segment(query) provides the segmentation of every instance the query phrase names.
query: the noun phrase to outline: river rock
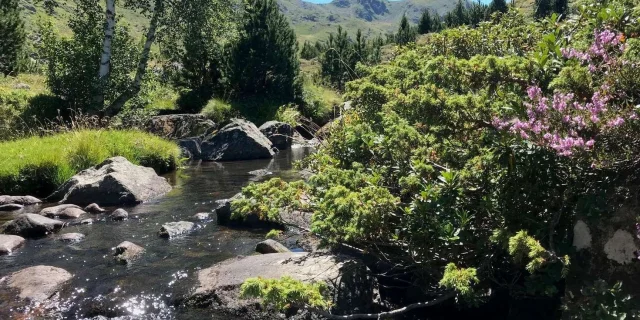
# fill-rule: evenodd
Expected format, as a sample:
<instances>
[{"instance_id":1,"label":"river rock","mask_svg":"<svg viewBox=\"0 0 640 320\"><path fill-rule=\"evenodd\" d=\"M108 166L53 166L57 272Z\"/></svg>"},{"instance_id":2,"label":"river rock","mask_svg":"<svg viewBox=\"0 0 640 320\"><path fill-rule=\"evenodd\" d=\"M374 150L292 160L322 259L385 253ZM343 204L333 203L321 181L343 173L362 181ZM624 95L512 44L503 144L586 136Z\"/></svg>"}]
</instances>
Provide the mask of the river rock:
<instances>
[{"instance_id":1,"label":"river rock","mask_svg":"<svg viewBox=\"0 0 640 320\"><path fill-rule=\"evenodd\" d=\"M3 286L8 289L17 290L19 298L35 302L42 302L49 299L63 288L63 286L73 277L70 273L63 269L55 267L42 265L27 268L16 272L9 275Z\"/></svg>"},{"instance_id":2,"label":"river rock","mask_svg":"<svg viewBox=\"0 0 640 320\"><path fill-rule=\"evenodd\" d=\"M3 227L5 235L6 234L18 235L26 237L40 237L56 232L65 226L65 223L61 221L48 218L38 214L26 213L20 215L15 219L6 223Z\"/></svg>"},{"instance_id":3,"label":"river rock","mask_svg":"<svg viewBox=\"0 0 640 320\"><path fill-rule=\"evenodd\" d=\"M358 311L363 312L371 311L377 294L377 283L365 266L355 261L337 256L287 252L235 258L224 261L211 267L199 271L197 277L198 285L194 292L187 300L188 304L200 307L212 306L216 309L233 314L240 315L244 319L278 319L277 315L271 314L261 309L257 300L253 299L244 300L239 297L240 287L246 279L258 277L269 279L275 279L287 276L307 283L319 281L327 283L335 306L333 311L338 313Z\"/></svg>"},{"instance_id":4,"label":"river rock","mask_svg":"<svg viewBox=\"0 0 640 320\"><path fill-rule=\"evenodd\" d=\"M206 212L201 212L203 213L198 213L193 216L194 219L202 221L211 219L210 218L210 213Z\"/></svg>"},{"instance_id":5,"label":"river rock","mask_svg":"<svg viewBox=\"0 0 640 320\"><path fill-rule=\"evenodd\" d=\"M25 243L25 239L19 236L14 235L10 235L0 234L0 255L10 254L16 249L21 246Z\"/></svg>"},{"instance_id":6,"label":"river rock","mask_svg":"<svg viewBox=\"0 0 640 320\"><path fill-rule=\"evenodd\" d=\"M93 222L94 220L90 218L86 219L85 219L80 222L80 224L87 225L93 224Z\"/></svg>"},{"instance_id":7,"label":"river rock","mask_svg":"<svg viewBox=\"0 0 640 320\"><path fill-rule=\"evenodd\" d=\"M70 219L76 219L86 213L85 211L79 208L73 207L68 207L61 210L54 214L49 212L48 212L44 215L51 218Z\"/></svg>"},{"instance_id":8,"label":"river rock","mask_svg":"<svg viewBox=\"0 0 640 320\"><path fill-rule=\"evenodd\" d=\"M120 221L128 219L129 214L128 213L126 210L120 208L113 211L109 217L113 220Z\"/></svg>"},{"instance_id":9,"label":"river rock","mask_svg":"<svg viewBox=\"0 0 640 320\"><path fill-rule=\"evenodd\" d=\"M124 241L118 245L115 249L114 258L118 261L124 263L130 263L139 257L139 255L143 253L144 249L140 246L128 241Z\"/></svg>"},{"instance_id":10,"label":"river rock","mask_svg":"<svg viewBox=\"0 0 640 320\"><path fill-rule=\"evenodd\" d=\"M204 116L200 114L175 114L173 115L166 115L154 116L148 121L146 126L148 131L156 135L172 139L179 139L203 135L208 129L216 127L215 123Z\"/></svg>"},{"instance_id":11,"label":"river rock","mask_svg":"<svg viewBox=\"0 0 640 320\"><path fill-rule=\"evenodd\" d=\"M60 203L70 203L84 205L95 203L106 206L127 205L137 204L160 197L170 191L171 187L165 179L157 175L153 169L135 165L122 157L114 157L106 160L98 166L82 171L63 184L49 199L61 199Z\"/></svg>"},{"instance_id":12,"label":"river rock","mask_svg":"<svg viewBox=\"0 0 640 320\"><path fill-rule=\"evenodd\" d=\"M290 148L292 143L294 132L294 128L290 125L286 123L275 121L268 121L258 128L270 141L273 145L280 150L285 150Z\"/></svg>"},{"instance_id":13,"label":"river rock","mask_svg":"<svg viewBox=\"0 0 640 320\"><path fill-rule=\"evenodd\" d=\"M180 147L183 152L183 156L192 159L200 159L202 151L201 150L201 138L185 138L187 139L182 139L178 141Z\"/></svg>"},{"instance_id":14,"label":"river rock","mask_svg":"<svg viewBox=\"0 0 640 320\"><path fill-rule=\"evenodd\" d=\"M81 211L81 207L71 204L64 204L62 205L61 205L45 208L40 211L40 214L44 216L51 217L58 216L63 211L70 208L76 209L80 209Z\"/></svg>"},{"instance_id":15,"label":"river rock","mask_svg":"<svg viewBox=\"0 0 640 320\"><path fill-rule=\"evenodd\" d=\"M172 238L180 235L185 234L193 230L195 226L194 222L181 221L177 222L172 222L164 224L159 231L159 236L167 238Z\"/></svg>"},{"instance_id":16,"label":"river rock","mask_svg":"<svg viewBox=\"0 0 640 320\"><path fill-rule=\"evenodd\" d=\"M0 205L11 204L17 204L25 206L39 204L42 202L41 200L32 196L13 196L3 195L1 196L0 197Z\"/></svg>"},{"instance_id":17,"label":"river rock","mask_svg":"<svg viewBox=\"0 0 640 320\"><path fill-rule=\"evenodd\" d=\"M286 247L280 243L276 241L271 239L267 239L267 240L261 242L256 245L255 251L259 253L264 254L281 253L290 252L290 250Z\"/></svg>"},{"instance_id":18,"label":"river rock","mask_svg":"<svg viewBox=\"0 0 640 320\"><path fill-rule=\"evenodd\" d=\"M247 160L271 158L275 155L272 143L260 131L254 124L246 120L234 119L227 125L220 130L212 137L204 141L201 146L203 160L212 161L226 161Z\"/></svg>"},{"instance_id":19,"label":"river rock","mask_svg":"<svg viewBox=\"0 0 640 320\"><path fill-rule=\"evenodd\" d=\"M84 211L96 214L102 213L106 212L106 210L102 208L97 204L96 203L92 203L85 207Z\"/></svg>"},{"instance_id":20,"label":"river rock","mask_svg":"<svg viewBox=\"0 0 640 320\"><path fill-rule=\"evenodd\" d=\"M65 242L79 242L85 239L85 235L81 233L65 233L67 234L62 234L56 237L56 241L57 240Z\"/></svg>"},{"instance_id":21,"label":"river rock","mask_svg":"<svg viewBox=\"0 0 640 320\"><path fill-rule=\"evenodd\" d=\"M4 205L0 205L0 212L15 211L16 211L20 210L24 208L24 206L19 204L6 204Z\"/></svg>"}]
</instances>

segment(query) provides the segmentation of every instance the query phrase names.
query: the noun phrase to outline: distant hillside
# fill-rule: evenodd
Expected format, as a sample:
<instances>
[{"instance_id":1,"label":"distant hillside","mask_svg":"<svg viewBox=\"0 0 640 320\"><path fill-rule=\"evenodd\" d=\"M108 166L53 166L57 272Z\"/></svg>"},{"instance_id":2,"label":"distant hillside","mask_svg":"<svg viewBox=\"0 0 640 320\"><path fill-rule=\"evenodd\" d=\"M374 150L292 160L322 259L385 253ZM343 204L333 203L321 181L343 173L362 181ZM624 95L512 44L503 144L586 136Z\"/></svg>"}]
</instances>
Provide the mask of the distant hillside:
<instances>
[{"instance_id":1,"label":"distant hillside","mask_svg":"<svg viewBox=\"0 0 640 320\"><path fill-rule=\"evenodd\" d=\"M324 39L340 25L352 35L357 29L361 29L366 36L374 36L396 31L402 15L406 14L412 23L417 23L423 9L429 9L443 15L455 6L456 0L403 0L399 1L377 0L336 0L327 4L315 4L298 0L277 0L281 10L290 20L295 29L301 43L307 40L313 41ZM117 12L121 20L131 25L134 35L141 36L147 23L146 18L139 14L130 10L119 8ZM61 4L56 13L55 24L63 34L69 33L66 23L74 7L73 0L58 0ZM35 0L21 0L28 27L34 28L37 12L43 12L41 5L35 4ZM516 4L530 10L533 0L517 0Z\"/></svg>"},{"instance_id":2,"label":"distant hillside","mask_svg":"<svg viewBox=\"0 0 640 320\"><path fill-rule=\"evenodd\" d=\"M336 0L327 4L315 4L298 0L278 0L281 10L289 17L297 32L300 40L313 40L326 38L329 32L335 32L337 26L341 25L351 33L360 28L365 34L372 35L385 34L396 30L402 15L406 13L410 20L416 23L424 9L429 9L444 14L455 6L455 0L406 0L398 1L376 0Z\"/></svg>"}]
</instances>

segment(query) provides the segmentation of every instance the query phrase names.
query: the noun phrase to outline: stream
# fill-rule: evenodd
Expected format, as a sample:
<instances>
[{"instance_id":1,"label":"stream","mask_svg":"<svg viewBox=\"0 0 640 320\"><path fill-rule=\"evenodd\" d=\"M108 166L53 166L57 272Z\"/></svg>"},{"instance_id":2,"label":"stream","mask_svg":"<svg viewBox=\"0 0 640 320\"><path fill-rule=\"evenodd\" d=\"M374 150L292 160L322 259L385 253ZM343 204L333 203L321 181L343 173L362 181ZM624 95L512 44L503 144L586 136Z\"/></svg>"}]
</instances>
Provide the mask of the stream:
<instances>
[{"instance_id":1,"label":"stream","mask_svg":"<svg viewBox=\"0 0 640 320\"><path fill-rule=\"evenodd\" d=\"M203 162L191 163L181 170L165 176L175 188L169 194L152 202L125 209L131 216L127 221L112 221L104 215L89 214L83 218L94 218L94 224L73 226L62 229L61 233L79 232L87 236L83 241L71 244L55 240L51 237L39 239L28 239L25 245L9 256L0 256L0 278L27 267L44 265L62 268L73 274L72 282L51 307L55 310L52 318L79 319L101 316L133 319L233 319L228 316L212 314L212 310L177 307L184 294L195 287L196 271L235 256L254 254L255 245L264 239L267 230L255 230L249 231L225 228L217 225L213 214L214 221L197 222L199 229L185 236L168 240L157 236L162 223L177 221L195 221L193 217L198 212L211 212L215 207L215 200L230 198L249 183L279 177L288 181L300 179L298 172L293 169L293 163L311 153L312 149L298 148L280 152L274 159L223 163ZM130 241L145 248L145 253L131 265L118 264L113 258L113 248L123 241ZM9 297L0 297L0 319L18 318L24 310L16 309ZM248 172L264 168L274 174L257 177ZM0 224L13 219L14 214L0 213ZM43 308L28 310L37 314ZM107 208L109 212L116 208Z\"/></svg>"}]
</instances>

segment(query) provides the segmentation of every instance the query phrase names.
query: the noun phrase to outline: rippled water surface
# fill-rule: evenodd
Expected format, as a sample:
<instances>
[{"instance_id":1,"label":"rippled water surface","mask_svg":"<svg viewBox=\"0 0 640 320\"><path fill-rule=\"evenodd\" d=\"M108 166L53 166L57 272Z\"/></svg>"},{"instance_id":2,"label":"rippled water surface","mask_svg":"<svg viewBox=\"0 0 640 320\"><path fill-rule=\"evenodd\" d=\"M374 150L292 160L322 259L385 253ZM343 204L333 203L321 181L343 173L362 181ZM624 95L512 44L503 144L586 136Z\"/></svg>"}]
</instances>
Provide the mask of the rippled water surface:
<instances>
[{"instance_id":1,"label":"rippled water surface","mask_svg":"<svg viewBox=\"0 0 640 320\"><path fill-rule=\"evenodd\" d=\"M166 176L174 186L173 191L164 197L153 202L126 209L130 214L130 219L122 222L110 221L102 215L88 215L96 221L91 225L74 226L63 229L60 233L79 232L87 236L81 243L69 244L47 238L27 241L26 245L9 256L0 256L0 277L24 268L37 265L47 265L63 268L74 275L70 288L62 293L60 303L56 305L57 317L72 319L91 317L101 315L109 317L130 316L135 319L230 319L223 315L212 315L210 310L186 309L178 307L180 300L194 285L196 271L235 256L252 254L256 244L264 239L264 231L243 231L217 226L215 222L198 222L200 229L184 237L169 240L158 237L158 231L163 223L175 221L194 221L192 216L199 212L211 212L215 205L214 201L231 197L252 181L264 180L275 176L290 180L299 179L297 172L292 169L293 161L300 160L309 153L310 149L294 149L279 153L274 160L260 160L224 163L193 163L180 171ZM145 253L131 265L118 264L112 259L113 248L123 241L130 241L145 248ZM7 301L1 301L0 320L16 316L16 310L9 310ZM264 177L252 176L249 171L265 169L274 173ZM0 213L0 223L12 219L12 215Z\"/></svg>"}]
</instances>

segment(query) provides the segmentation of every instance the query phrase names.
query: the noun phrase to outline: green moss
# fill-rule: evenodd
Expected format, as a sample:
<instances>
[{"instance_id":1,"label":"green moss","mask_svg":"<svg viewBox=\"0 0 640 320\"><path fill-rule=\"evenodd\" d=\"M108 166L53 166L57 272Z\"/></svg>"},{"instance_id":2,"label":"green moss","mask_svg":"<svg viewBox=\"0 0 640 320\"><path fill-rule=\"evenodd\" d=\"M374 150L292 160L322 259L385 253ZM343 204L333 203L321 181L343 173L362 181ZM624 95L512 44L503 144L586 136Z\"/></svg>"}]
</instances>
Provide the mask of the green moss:
<instances>
[{"instance_id":1,"label":"green moss","mask_svg":"<svg viewBox=\"0 0 640 320\"><path fill-rule=\"evenodd\" d=\"M292 307L307 307L323 309L327 309L331 306L331 302L324 295L327 290L327 286L324 283L316 282L309 284L285 276L280 279L274 279L252 278L246 280L241 287L241 298L245 299L250 298L261 298L264 305L273 305L279 310L284 311Z\"/></svg>"},{"instance_id":2,"label":"green moss","mask_svg":"<svg viewBox=\"0 0 640 320\"><path fill-rule=\"evenodd\" d=\"M86 130L59 134L43 137L35 137L0 143L0 194L32 194L38 196L48 196L52 191L79 171L98 164L110 157L117 156L123 156L133 163L154 168L159 173L165 173L176 168L179 157L179 148L173 143L143 132L135 131L93 130Z\"/></svg>"}]
</instances>

